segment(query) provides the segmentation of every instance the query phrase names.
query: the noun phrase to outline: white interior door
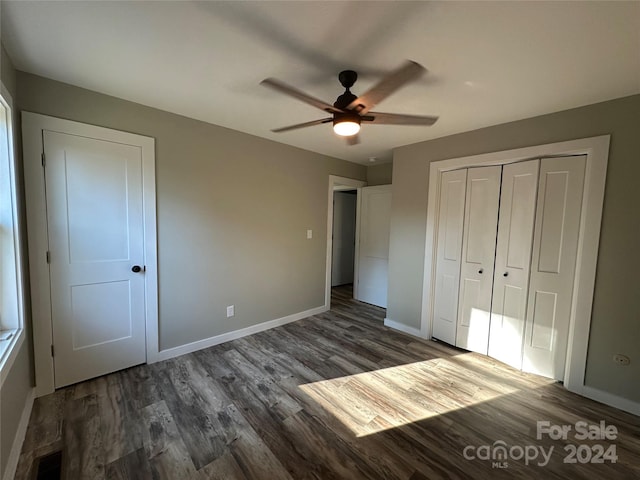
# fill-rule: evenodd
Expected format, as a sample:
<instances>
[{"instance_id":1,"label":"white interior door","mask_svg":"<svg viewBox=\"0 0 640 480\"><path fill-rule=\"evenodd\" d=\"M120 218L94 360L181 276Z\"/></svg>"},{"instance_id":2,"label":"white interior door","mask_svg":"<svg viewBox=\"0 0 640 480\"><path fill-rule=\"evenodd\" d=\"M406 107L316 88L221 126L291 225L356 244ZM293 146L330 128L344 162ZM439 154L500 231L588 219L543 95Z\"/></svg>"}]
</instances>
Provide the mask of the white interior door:
<instances>
[{"instance_id":1,"label":"white interior door","mask_svg":"<svg viewBox=\"0 0 640 480\"><path fill-rule=\"evenodd\" d=\"M488 355L519 369L522 367L522 354L527 296L531 259L531 253L538 184L539 159L503 166L493 292Z\"/></svg>"},{"instance_id":2,"label":"white interior door","mask_svg":"<svg viewBox=\"0 0 640 480\"><path fill-rule=\"evenodd\" d=\"M532 260L523 356L523 370L563 381L569 322L572 304L573 282L576 260L586 156L541 159Z\"/></svg>"},{"instance_id":3,"label":"white interior door","mask_svg":"<svg viewBox=\"0 0 640 480\"><path fill-rule=\"evenodd\" d=\"M438 220L437 255L435 278L435 294L432 336L440 340L453 345L456 341L456 330L459 286L465 203L467 169L443 172L441 181Z\"/></svg>"},{"instance_id":4,"label":"white interior door","mask_svg":"<svg viewBox=\"0 0 640 480\"><path fill-rule=\"evenodd\" d=\"M48 234L49 239L52 318L56 388L145 362L145 336L144 269L137 273L131 270L136 265L144 267L143 208L142 183L142 160L140 147L67 134L45 131L44 136Z\"/></svg>"},{"instance_id":5,"label":"white interior door","mask_svg":"<svg viewBox=\"0 0 640 480\"><path fill-rule=\"evenodd\" d=\"M469 168L467 175L464 230L461 263L458 321L455 346L485 354L488 353L489 330L497 228L501 175L501 166L493 167Z\"/></svg>"},{"instance_id":6,"label":"white interior door","mask_svg":"<svg viewBox=\"0 0 640 480\"><path fill-rule=\"evenodd\" d=\"M347 192L335 191L334 195L332 257L331 285L335 286L353 283L354 279L354 274L355 236L357 196L355 192Z\"/></svg>"},{"instance_id":7,"label":"white interior door","mask_svg":"<svg viewBox=\"0 0 640 480\"><path fill-rule=\"evenodd\" d=\"M391 185L364 187L360 190L360 205L358 222L359 234L358 265L357 283L354 293L355 299L385 308L387 304L388 264L391 203Z\"/></svg>"}]
</instances>

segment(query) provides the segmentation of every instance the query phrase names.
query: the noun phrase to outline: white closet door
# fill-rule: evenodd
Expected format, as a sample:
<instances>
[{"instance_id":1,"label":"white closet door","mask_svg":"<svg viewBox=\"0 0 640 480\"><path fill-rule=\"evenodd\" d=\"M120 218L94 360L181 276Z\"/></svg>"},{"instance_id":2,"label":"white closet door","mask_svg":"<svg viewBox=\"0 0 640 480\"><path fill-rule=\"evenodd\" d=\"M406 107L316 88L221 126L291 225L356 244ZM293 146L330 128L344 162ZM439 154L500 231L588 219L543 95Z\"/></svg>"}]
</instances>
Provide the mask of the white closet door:
<instances>
[{"instance_id":1,"label":"white closet door","mask_svg":"<svg viewBox=\"0 0 640 480\"><path fill-rule=\"evenodd\" d=\"M572 302L573 282L576 260L586 156L541 159L539 185L528 304L522 367L524 371L562 380L564 376L569 321Z\"/></svg>"},{"instance_id":2,"label":"white closet door","mask_svg":"<svg viewBox=\"0 0 640 480\"><path fill-rule=\"evenodd\" d=\"M538 184L539 159L507 165L503 167L495 266L489 345L489 355L518 369L522 368L522 354L527 296L531 259L531 253Z\"/></svg>"},{"instance_id":3,"label":"white closet door","mask_svg":"<svg viewBox=\"0 0 640 480\"><path fill-rule=\"evenodd\" d=\"M354 297L358 300L385 308L387 304L388 266L391 202L391 185L365 187L361 189L358 225L359 231L359 237L357 286L354 290Z\"/></svg>"},{"instance_id":4,"label":"white closet door","mask_svg":"<svg viewBox=\"0 0 640 480\"><path fill-rule=\"evenodd\" d=\"M434 314L432 336L439 340L455 345L459 286L465 203L467 169L444 172L441 179L438 221L437 254L435 281L435 298L433 310Z\"/></svg>"},{"instance_id":5,"label":"white closet door","mask_svg":"<svg viewBox=\"0 0 640 480\"><path fill-rule=\"evenodd\" d=\"M501 173L502 167L469 168L467 175L467 187L461 269L461 274L456 341L456 346L484 354L488 354L489 329L496 240Z\"/></svg>"}]
</instances>

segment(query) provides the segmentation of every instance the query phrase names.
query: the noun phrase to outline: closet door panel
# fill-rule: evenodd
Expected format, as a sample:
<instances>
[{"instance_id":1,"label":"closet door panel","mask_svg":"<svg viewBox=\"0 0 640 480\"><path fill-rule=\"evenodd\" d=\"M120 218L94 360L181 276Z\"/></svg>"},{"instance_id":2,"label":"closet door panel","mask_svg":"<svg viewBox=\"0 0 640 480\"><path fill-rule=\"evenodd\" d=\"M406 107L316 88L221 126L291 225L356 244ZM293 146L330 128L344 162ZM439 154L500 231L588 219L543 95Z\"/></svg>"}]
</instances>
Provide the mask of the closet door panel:
<instances>
[{"instance_id":1,"label":"closet door panel","mask_svg":"<svg viewBox=\"0 0 640 480\"><path fill-rule=\"evenodd\" d=\"M561 380L564 378L568 331L571 309L583 189L586 156L552 158L541 160L530 283L527 308L523 362L522 370Z\"/></svg>"},{"instance_id":2,"label":"closet door panel","mask_svg":"<svg viewBox=\"0 0 640 480\"><path fill-rule=\"evenodd\" d=\"M490 315L489 306L484 307L487 303L486 298L486 288L484 288L485 281L481 279L463 278L460 288L461 289L459 305L460 311L456 345L462 348L480 353L487 354L487 347L489 331Z\"/></svg>"},{"instance_id":3,"label":"closet door panel","mask_svg":"<svg viewBox=\"0 0 640 480\"><path fill-rule=\"evenodd\" d=\"M463 231L467 169L442 173L438 220L437 255L435 282L435 298L432 337L451 344L455 344L461 257Z\"/></svg>"},{"instance_id":4,"label":"closet door panel","mask_svg":"<svg viewBox=\"0 0 640 480\"><path fill-rule=\"evenodd\" d=\"M501 174L501 166L469 169L467 175L467 191L465 203L465 213L460 280L461 288L458 307L458 323L456 335L456 346L484 354L488 352L489 329L497 227Z\"/></svg>"},{"instance_id":5,"label":"closet door panel","mask_svg":"<svg viewBox=\"0 0 640 480\"><path fill-rule=\"evenodd\" d=\"M493 298L489 342L489 355L514 367L520 369L522 365L522 351L529 279L538 182L539 159L507 165L503 169L495 269Z\"/></svg>"}]
</instances>

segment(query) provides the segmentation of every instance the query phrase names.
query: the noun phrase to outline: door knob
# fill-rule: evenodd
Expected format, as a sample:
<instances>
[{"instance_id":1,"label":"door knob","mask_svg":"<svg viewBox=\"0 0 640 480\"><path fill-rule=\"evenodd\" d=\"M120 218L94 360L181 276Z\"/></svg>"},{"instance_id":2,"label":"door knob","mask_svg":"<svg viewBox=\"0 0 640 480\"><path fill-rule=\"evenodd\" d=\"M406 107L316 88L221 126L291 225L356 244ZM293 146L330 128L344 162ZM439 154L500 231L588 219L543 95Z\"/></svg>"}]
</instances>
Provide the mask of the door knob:
<instances>
[{"instance_id":1,"label":"door knob","mask_svg":"<svg viewBox=\"0 0 640 480\"><path fill-rule=\"evenodd\" d=\"M508 272L506 272L502 275L505 277L509 276L508 275Z\"/></svg>"},{"instance_id":2,"label":"door knob","mask_svg":"<svg viewBox=\"0 0 640 480\"><path fill-rule=\"evenodd\" d=\"M478 273L481 274L483 273L483 269L482 268L478 270Z\"/></svg>"},{"instance_id":3,"label":"door knob","mask_svg":"<svg viewBox=\"0 0 640 480\"><path fill-rule=\"evenodd\" d=\"M138 273L143 270L142 269L139 265L134 265L131 269L131 271L135 273Z\"/></svg>"}]
</instances>

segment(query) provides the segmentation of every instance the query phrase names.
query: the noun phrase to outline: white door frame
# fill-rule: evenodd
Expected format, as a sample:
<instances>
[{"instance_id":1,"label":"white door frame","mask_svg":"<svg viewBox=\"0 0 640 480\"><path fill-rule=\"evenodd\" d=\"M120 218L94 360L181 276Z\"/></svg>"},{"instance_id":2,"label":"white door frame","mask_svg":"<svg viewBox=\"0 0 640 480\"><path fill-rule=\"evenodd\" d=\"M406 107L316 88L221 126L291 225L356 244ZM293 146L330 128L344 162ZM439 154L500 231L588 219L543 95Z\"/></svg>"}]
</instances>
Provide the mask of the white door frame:
<instances>
[{"instance_id":1,"label":"white door frame","mask_svg":"<svg viewBox=\"0 0 640 480\"><path fill-rule=\"evenodd\" d=\"M421 332L425 338L431 338L434 287L432 279L435 274L439 188L442 172L462 168L486 165L501 165L538 158L577 155L587 155L576 265L569 330L569 334L564 385L568 390L581 394L588 394L588 389L584 383L596 270L609 147L610 135L594 137L465 157L433 162L430 165L427 216Z\"/></svg>"},{"instance_id":2,"label":"white door frame","mask_svg":"<svg viewBox=\"0 0 640 480\"><path fill-rule=\"evenodd\" d=\"M328 190L327 239L326 268L325 293L325 302L324 307L327 311L330 307L331 295L331 282L333 230L333 195L334 191L358 189L367 185L367 183L363 181L345 177L329 175ZM357 222L356 225L356 242L354 256L354 289L355 287L355 280L357 273L357 264L358 244L359 230ZM359 218L359 204L360 194L358 191L356 218Z\"/></svg>"},{"instance_id":3,"label":"white door frame","mask_svg":"<svg viewBox=\"0 0 640 480\"><path fill-rule=\"evenodd\" d=\"M144 230L145 298L146 350L146 359L149 364L158 359L158 314L155 165L155 142L153 138L28 112L22 112L23 161L24 165L29 257L36 392L36 396L41 396L54 392L54 365L51 349L53 344L49 268L46 259L48 248L48 237L44 172L43 167L43 130L100 139L140 147L142 156L142 166Z\"/></svg>"}]
</instances>

